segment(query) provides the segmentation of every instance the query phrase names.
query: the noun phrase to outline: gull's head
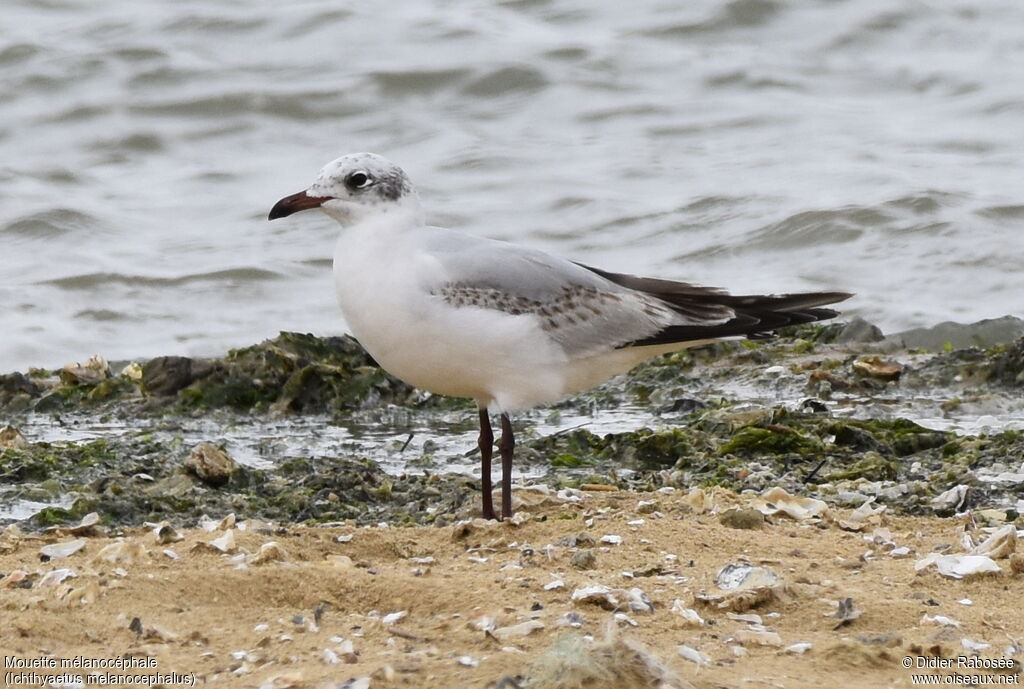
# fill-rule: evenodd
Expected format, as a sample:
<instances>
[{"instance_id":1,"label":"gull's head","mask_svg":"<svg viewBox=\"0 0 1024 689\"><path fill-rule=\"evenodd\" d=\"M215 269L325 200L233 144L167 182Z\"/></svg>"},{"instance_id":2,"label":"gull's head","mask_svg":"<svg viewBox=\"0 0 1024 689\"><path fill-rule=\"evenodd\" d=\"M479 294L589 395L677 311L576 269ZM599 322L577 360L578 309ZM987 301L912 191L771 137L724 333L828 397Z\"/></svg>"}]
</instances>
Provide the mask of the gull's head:
<instances>
[{"instance_id":1,"label":"gull's head","mask_svg":"<svg viewBox=\"0 0 1024 689\"><path fill-rule=\"evenodd\" d=\"M382 213L409 207L418 208L416 193L403 170L389 160L372 153L357 153L343 156L332 161L322 168L315 182L305 190L286 197L277 202L269 213L269 220L285 217L297 212L318 207L344 225L353 224L373 213Z\"/></svg>"}]
</instances>

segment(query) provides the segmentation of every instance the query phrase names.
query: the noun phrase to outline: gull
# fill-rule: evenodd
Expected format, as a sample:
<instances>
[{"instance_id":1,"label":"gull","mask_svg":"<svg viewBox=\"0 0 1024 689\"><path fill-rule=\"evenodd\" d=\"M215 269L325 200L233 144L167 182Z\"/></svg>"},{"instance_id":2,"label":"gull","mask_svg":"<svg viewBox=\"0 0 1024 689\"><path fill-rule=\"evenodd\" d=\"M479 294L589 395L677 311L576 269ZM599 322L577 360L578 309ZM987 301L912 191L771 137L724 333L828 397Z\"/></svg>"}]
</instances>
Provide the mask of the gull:
<instances>
[{"instance_id":1,"label":"gull","mask_svg":"<svg viewBox=\"0 0 1024 689\"><path fill-rule=\"evenodd\" d=\"M832 318L838 313L820 306L846 300L851 294L835 292L735 296L721 290L668 280L613 273L571 261L538 250L426 224L418 195L402 168L374 153L358 153L341 156L324 166L311 186L276 202L269 214L270 221L318 207L342 226L334 251L333 274L338 301L352 333L382 368L413 386L437 394L474 399L479 411L483 517L495 520L490 477L494 443L490 414L499 415L502 434L498 445L502 466L502 518L511 517L511 473L515 442L509 414L570 396L624 372L651 357L724 338L765 338L781 326Z\"/></svg>"}]
</instances>

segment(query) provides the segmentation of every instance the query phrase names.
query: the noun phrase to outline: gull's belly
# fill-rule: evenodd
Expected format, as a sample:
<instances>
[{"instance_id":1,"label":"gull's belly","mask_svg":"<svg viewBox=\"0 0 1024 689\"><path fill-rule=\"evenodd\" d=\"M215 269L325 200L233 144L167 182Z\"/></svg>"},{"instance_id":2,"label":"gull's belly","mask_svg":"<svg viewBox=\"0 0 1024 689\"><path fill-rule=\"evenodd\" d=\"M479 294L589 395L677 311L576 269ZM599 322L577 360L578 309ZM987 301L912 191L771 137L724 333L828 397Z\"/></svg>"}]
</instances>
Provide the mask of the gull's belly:
<instances>
[{"instance_id":1,"label":"gull's belly","mask_svg":"<svg viewBox=\"0 0 1024 689\"><path fill-rule=\"evenodd\" d=\"M523 408L565 396L565 355L557 345L547 339L534 318L527 316L514 317L498 311L476 308L453 309L438 302L416 310L394 303L386 311L375 313L346 310L346 317L355 336L384 369L412 385L438 394L472 398L485 406L498 405L504 409Z\"/></svg>"}]
</instances>

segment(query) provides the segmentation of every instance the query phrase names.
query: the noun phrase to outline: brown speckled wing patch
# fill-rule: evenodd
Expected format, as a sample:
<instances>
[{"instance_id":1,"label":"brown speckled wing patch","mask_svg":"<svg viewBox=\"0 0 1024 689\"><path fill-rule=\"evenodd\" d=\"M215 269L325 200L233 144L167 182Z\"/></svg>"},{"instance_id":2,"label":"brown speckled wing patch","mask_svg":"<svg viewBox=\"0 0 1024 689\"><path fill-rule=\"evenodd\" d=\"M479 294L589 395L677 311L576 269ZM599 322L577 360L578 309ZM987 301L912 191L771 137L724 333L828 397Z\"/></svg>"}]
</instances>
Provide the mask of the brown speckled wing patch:
<instances>
[{"instance_id":1,"label":"brown speckled wing patch","mask_svg":"<svg viewBox=\"0 0 1024 689\"><path fill-rule=\"evenodd\" d=\"M542 301L514 295L492 288L451 283L433 291L434 296L439 296L454 307L476 307L493 309L513 315L531 314L540 317L543 330L552 333L575 326L581 326L593 320L608 320L610 307L617 307L625 300L622 295L597 289L591 286L567 285L551 297ZM652 321L671 317L671 311L653 299L636 299L637 295L629 295L629 309L641 313Z\"/></svg>"}]
</instances>

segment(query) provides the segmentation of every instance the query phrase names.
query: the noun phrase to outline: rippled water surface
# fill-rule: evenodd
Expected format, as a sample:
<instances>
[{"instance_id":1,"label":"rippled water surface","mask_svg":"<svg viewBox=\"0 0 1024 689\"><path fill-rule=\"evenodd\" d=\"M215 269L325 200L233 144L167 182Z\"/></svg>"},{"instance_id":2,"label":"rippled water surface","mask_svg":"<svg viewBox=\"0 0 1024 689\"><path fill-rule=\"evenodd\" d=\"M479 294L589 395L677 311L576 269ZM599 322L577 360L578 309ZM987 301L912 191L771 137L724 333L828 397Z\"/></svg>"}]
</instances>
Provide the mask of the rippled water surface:
<instances>
[{"instance_id":1,"label":"rippled water surface","mask_svg":"<svg viewBox=\"0 0 1024 689\"><path fill-rule=\"evenodd\" d=\"M328 277L335 226L315 213L268 224L265 213L279 197L306 187L322 163L344 152L372 149L396 160L417 183L431 221L533 245L615 270L650 273L746 291L842 288L859 293L848 308L889 330L1020 313L1024 299L1024 5L1016 0L972 2L757 0L631 3L578 0L499 2L338 3L325 0L279 3L229 0L80 3L67 0L7 0L0 25L0 325L0 370L60 364L100 352L111 358L177 353L212 354L289 329L328 334L344 331Z\"/></svg>"}]
</instances>

